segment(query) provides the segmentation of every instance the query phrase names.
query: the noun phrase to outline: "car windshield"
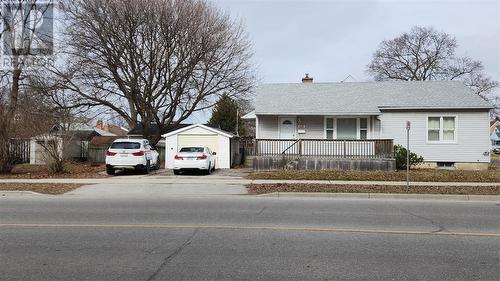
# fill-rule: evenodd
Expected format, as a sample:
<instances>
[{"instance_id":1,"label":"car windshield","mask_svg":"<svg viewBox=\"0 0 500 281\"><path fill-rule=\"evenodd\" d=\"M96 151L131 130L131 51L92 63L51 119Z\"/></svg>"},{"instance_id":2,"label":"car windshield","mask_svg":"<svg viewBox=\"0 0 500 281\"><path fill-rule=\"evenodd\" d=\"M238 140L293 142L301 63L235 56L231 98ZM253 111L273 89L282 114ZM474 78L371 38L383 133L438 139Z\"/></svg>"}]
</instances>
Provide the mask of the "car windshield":
<instances>
[{"instance_id":1,"label":"car windshield","mask_svg":"<svg viewBox=\"0 0 500 281\"><path fill-rule=\"evenodd\" d=\"M141 146L141 144L137 142L114 142L111 146L110 148L113 149L139 149Z\"/></svg>"},{"instance_id":2,"label":"car windshield","mask_svg":"<svg viewBox=\"0 0 500 281\"><path fill-rule=\"evenodd\" d=\"M180 152L193 152L195 153L200 152L204 152L204 148L202 147L183 147L185 148L181 148Z\"/></svg>"}]
</instances>

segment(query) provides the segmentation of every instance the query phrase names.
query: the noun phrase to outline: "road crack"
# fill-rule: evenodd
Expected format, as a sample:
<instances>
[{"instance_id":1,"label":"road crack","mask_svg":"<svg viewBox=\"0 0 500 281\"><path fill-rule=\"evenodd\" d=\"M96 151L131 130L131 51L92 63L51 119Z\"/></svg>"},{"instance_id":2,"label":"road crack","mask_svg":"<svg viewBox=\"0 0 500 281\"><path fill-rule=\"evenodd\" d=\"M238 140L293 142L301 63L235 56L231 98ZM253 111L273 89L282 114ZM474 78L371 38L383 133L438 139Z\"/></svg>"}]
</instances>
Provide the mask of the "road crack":
<instances>
[{"instance_id":1,"label":"road crack","mask_svg":"<svg viewBox=\"0 0 500 281\"><path fill-rule=\"evenodd\" d=\"M258 216L262 214L267 208L267 206L264 206L257 214L256 212L256 216Z\"/></svg>"},{"instance_id":2,"label":"road crack","mask_svg":"<svg viewBox=\"0 0 500 281\"><path fill-rule=\"evenodd\" d=\"M155 272L146 279L146 281L150 281L154 280L159 273L167 266L169 262L182 252L183 249L190 245L195 236L198 232L200 228L196 228L193 232L184 243L177 248L173 253L166 257L163 261L158 267Z\"/></svg>"},{"instance_id":3,"label":"road crack","mask_svg":"<svg viewBox=\"0 0 500 281\"><path fill-rule=\"evenodd\" d=\"M418 215L407 210L399 209L400 211L404 213L412 216L423 220L428 222L435 227L439 229L432 231L430 232L432 233L437 233L444 232L448 232L448 231L444 226L429 218L419 215Z\"/></svg>"}]
</instances>

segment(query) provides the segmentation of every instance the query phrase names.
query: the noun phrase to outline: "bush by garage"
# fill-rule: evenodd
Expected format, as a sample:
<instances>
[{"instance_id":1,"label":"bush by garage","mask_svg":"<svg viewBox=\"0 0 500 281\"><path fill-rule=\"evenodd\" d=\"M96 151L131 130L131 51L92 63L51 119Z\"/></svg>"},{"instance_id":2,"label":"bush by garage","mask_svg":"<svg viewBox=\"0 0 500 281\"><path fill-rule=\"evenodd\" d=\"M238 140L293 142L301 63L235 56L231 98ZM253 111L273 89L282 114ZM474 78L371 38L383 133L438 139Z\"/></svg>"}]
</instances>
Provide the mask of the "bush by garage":
<instances>
[{"instance_id":1,"label":"bush by garage","mask_svg":"<svg viewBox=\"0 0 500 281\"><path fill-rule=\"evenodd\" d=\"M189 126L164 134L165 142L165 161L167 169L173 169L173 164L174 156L182 147L197 146L209 147L214 152L216 152L216 169L230 169L239 152L239 147L238 138L234 135L225 131L207 126L202 124L194 124Z\"/></svg>"}]
</instances>

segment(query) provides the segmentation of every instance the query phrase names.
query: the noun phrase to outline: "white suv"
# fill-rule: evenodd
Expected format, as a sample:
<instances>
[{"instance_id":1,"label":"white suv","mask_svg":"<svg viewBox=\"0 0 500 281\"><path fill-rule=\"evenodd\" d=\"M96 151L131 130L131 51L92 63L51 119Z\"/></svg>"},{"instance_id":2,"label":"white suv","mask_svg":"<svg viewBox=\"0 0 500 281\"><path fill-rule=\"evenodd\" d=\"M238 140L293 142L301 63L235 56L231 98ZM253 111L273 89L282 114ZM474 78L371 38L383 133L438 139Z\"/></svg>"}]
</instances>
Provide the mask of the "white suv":
<instances>
[{"instance_id":1,"label":"white suv","mask_svg":"<svg viewBox=\"0 0 500 281\"><path fill-rule=\"evenodd\" d=\"M150 145L148 140L144 139L116 139L106 152L106 172L110 175L114 175L116 169L133 169L137 171L141 171L145 173L149 173L151 169L160 169L160 163L159 154L154 147Z\"/></svg>"}]
</instances>

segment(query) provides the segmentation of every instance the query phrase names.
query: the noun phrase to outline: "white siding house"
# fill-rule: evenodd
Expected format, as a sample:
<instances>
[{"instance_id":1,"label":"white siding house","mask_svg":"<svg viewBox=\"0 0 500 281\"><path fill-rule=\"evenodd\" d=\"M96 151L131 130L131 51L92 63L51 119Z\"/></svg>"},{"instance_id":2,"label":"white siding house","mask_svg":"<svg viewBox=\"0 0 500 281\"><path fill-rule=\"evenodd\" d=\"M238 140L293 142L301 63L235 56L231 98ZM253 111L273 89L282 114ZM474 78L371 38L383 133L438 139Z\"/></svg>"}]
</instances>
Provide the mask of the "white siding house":
<instances>
[{"instance_id":1,"label":"white siding house","mask_svg":"<svg viewBox=\"0 0 500 281\"><path fill-rule=\"evenodd\" d=\"M295 83L267 84L259 86L256 92L256 108L251 117L256 119L257 153L270 155L293 154L311 156L353 158L387 156L387 143L406 145L406 122L411 121L410 141L411 150L424 157L426 167L442 166L469 169L480 169L487 168L490 161L489 151L490 147L489 114L492 106L459 81L413 81L346 83L313 83L311 78L309 83ZM383 154L380 147L384 145ZM297 160L292 157L292 162Z\"/></svg>"},{"instance_id":2,"label":"white siding house","mask_svg":"<svg viewBox=\"0 0 500 281\"><path fill-rule=\"evenodd\" d=\"M483 112L430 111L426 112L392 112L384 113L380 118L383 125L381 134L385 138L394 139L395 143L402 144L406 144L406 132L404 124L407 120L411 121L410 140L412 151L422 156L428 162L436 163L441 162L453 162L457 167L464 166L464 164L490 163L489 148L490 144L489 137L489 112ZM440 118L443 117L455 118L454 134L453 139L447 140L431 140L429 133L429 118ZM440 133L445 128L439 128Z\"/></svg>"}]
</instances>

